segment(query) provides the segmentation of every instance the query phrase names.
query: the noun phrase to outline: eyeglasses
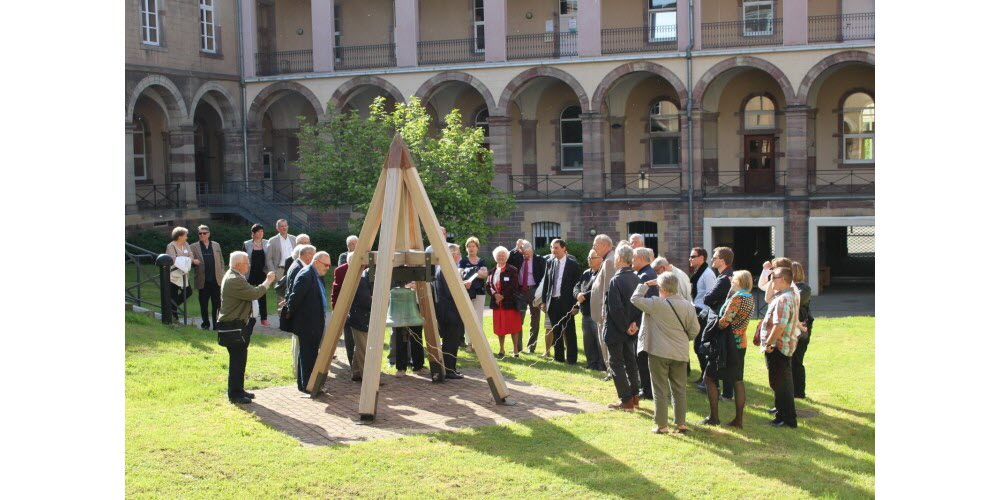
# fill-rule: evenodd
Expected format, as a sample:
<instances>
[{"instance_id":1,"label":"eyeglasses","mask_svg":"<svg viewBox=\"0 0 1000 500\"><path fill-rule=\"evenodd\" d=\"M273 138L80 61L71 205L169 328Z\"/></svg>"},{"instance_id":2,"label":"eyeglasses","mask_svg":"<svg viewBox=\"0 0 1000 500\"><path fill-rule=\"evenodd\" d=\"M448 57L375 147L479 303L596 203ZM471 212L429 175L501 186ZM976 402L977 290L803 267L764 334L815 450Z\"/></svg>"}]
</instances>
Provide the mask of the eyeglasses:
<instances>
[{"instance_id":1,"label":"eyeglasses","mask_svg":"<svg viewBox=\"0 0 1000 500\"><path fill-rule=\"evenodd\" d=\"M327 267L331 267L331 264L326 262L320 261L315 261L318 263L323 265Z\"/></svg>"},{"instance_id":2,"label":"eyeglasses","mask_svg":"<svg viewBox=\"0 0 1000 500\"><path fill-rule=\"evenodd\" d=\"M211 233L207 232L200 232L197 234L202 235L207 235Z\"/></svg>"},{"instance_id":3,"label":"eyeglasses","mask_svg":"<svg viewBox=\"0 0 1000 500\"><path fill-rule=\"evenodd\" d=\"M691 255L693 256L689 256L689 260L692 260L697 258L701 256L697 255Z\"/></svg>"}]
</instances>

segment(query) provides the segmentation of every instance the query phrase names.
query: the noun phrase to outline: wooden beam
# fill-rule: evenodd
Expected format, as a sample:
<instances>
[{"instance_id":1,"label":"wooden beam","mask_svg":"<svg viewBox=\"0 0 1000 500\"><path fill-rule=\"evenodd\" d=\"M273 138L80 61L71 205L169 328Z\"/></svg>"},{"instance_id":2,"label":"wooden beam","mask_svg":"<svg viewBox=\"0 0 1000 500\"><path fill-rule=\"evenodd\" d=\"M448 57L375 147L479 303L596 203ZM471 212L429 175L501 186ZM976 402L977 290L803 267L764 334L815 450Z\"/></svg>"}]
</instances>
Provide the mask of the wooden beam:
<instances>
[{"instance_id":1,"label":"wooden beam","mask_svg":"<svg viewBox=\"0 0 1000 500\"><path fill-rule=\"evenodd\" d=\"M447 249L447 244L439 229L440 225L416 169L403 169L404 188L411 194L415 211L430 240L432 249L439 260L442 272L449 290L455 301L459 312L466 329L471 331L470 336L478 359L490 385L495 401L499 404L505 403L509 392L486 338L481 324L475 315L472 303L463 285L457 269ZM409 152L403 149L403 161L409 160Z\"/></svg>"},{"instance_id":2,"label":"wooden beam","mask_svg":"<svg viewBox=\"0 0 1000 500\"><path fill-rule=\"evenodd\" d=\"M350 261L341 292L324 332L316 362L306 388L313 397L317 397L322 391L339 340L344 328L350 307L357 290L362 270L362 257L366 258L373 244L381 221L386 180L386 169L383 169L377 182L372 201L368 209L355 251Z\"/></svg>"}]
</instances>

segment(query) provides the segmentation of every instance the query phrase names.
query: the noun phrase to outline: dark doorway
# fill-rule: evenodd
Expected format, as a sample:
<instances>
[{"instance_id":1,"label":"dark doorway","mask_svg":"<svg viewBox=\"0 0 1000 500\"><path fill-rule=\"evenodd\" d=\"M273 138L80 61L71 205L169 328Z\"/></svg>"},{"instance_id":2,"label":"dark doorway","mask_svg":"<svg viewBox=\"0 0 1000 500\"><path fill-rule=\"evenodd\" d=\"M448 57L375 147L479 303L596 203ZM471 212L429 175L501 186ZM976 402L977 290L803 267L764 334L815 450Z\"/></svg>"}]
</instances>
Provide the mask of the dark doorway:
<instances>
[{"instance_id":1,"label":"dark doorway","mask_svg":"<svg viewBox=\"0 0 1000 500\"><path fill-rule=\"evenodd\" d=\"M821 290L828 287L871 287L875 281L875 226L843 226L841 227L818 227L818 260L819 278Z\"/></svg>"},{"instance_id":2,"label":"dark doorway","mask_svg":"<svg viewBox=\"0 0 1000 500\"><path fill-rule=\"evenodd\" d=\"M221 129L222 125L221 118L216 110L210 105L203 101L196 107L194 137L195 145L195 174L198 193L217 192L223 181L223 167L222 163L224 156L223 150L224 142Z\"/></svg>"},{"instance_id":3,"label":"dark doorway","mask_svg":"<svg viewBox=\"0 0 1000 500\"><path fill-rule=\"evenodd\" d=\"M751 272L755 279L760 275L763 262L774 258L774 227L764 226L766 227L713 227L713 243L714 247L725 246L732 248L734 255L733 267L737 270L746 270Z\"/></svg>"},{"instance_id":4,"label":"dark doorway","mask_svg":"<svg viewBox=\"0 0 1000 500\"><path fill-rule=\"evenodd\" d=\"M659 256L658 245L658 228L657 223L649 221L634 221L627 224L627 231L629 235L634 234L640 234L643 238L645 247L652 249L655 255Z\"/></svg>"},{"instance_id":5,"label":"dark doorway","mask_svg":"<svg viewBox=\"0 0 1000 500\"><path fill-rule=\"evenodd\" d=\"M774 148L775 139L773 135L749 135L744 137L744 165L745 193L773 193L775 189Z\"/></svg>"}]
</instances>

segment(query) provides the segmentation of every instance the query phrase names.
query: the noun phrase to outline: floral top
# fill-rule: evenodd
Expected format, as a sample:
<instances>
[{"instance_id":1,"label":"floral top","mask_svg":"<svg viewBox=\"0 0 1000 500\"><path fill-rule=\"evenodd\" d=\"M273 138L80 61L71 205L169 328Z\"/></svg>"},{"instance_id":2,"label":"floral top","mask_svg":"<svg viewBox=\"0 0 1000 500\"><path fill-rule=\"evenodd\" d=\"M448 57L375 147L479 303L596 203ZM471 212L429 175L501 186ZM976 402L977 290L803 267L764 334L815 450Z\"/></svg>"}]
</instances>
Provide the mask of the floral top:
<instances>
[{"instance_id":1,"label":"floral top","mask_svg":"<svg viewBox=\"0 0 1000 500\"><path fill-rule=\"evenodd\" d=\"M737 348L742 349L747 349L747 339L746 332L748 324L754 312L754 300L751 294L745 291L738 291L729 297L721 309L720 316L720 320L725 322L730 326L735 338Z\"/></svg>"}]
</instances>

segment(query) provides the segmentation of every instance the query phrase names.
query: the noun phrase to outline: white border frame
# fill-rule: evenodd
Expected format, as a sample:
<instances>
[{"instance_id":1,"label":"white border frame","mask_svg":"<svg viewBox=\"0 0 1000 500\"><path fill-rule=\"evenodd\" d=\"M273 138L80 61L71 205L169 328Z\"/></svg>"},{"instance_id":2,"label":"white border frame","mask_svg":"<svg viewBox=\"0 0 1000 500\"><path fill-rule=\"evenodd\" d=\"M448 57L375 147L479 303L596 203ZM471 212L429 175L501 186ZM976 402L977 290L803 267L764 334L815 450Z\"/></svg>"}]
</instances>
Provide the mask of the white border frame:
<instances>
[{"instance_id":1,"label":"white border frame","mask_svg":"<svg viewBox=\"0 0 1000 500\"><path fill-rule=\"evenodd\" d=\"M747 217L743 218L703 218L703 244L705 249L711 254L712 250L715 246L712 237L712 230L716 227L773 227L775 232L774 237L774 256L780 256L784 255L784 225L785 221L784 217Z\"/></svg>"},{"instance_id":2,"label":"white border frame","mask_svg":"<svg viewBox=\"0 0 1000 500\"><path fill-rule=\"evenodd\" d=\"M814 296L820 295L820 288L818 285L818 227L825 227L870 226L876 226L875 216L846 216L844 217L809 217L808 224L808 280Z\"/></svg>"}]
</instances>

